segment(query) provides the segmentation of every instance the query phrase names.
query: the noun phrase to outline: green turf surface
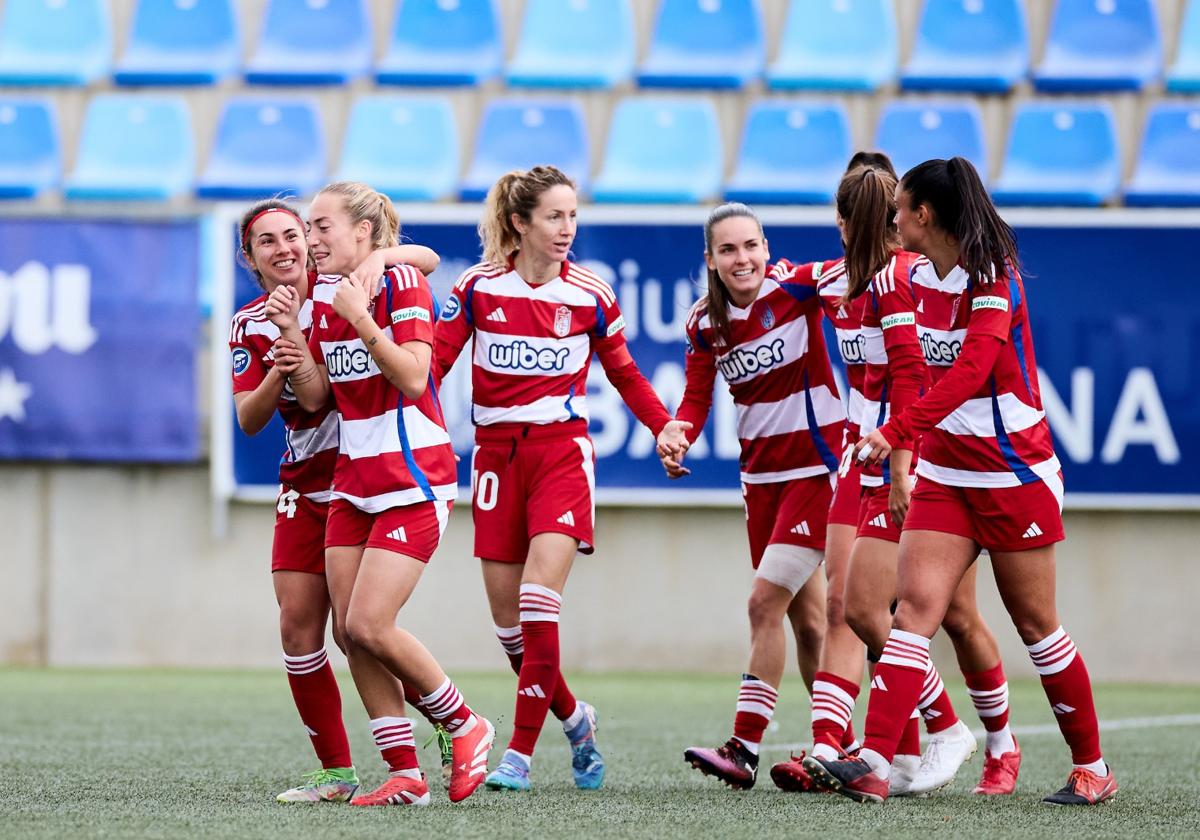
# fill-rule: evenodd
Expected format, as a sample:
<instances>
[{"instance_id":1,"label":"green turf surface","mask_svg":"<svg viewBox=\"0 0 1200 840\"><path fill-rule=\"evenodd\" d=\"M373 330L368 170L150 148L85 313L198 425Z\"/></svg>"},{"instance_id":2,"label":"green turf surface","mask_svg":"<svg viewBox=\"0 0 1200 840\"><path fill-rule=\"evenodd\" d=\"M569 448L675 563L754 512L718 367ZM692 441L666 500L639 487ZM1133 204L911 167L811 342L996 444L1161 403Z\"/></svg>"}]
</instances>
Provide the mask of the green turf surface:
<instances>
[{"instance_id":1,"label":"green turf surface","mask_svg":"<svg viewBox=\"0 0 1200 840\"><path fill-rule=\"evenodd\" d=\"M1040 804L1040 797L1064 783L1069 767L1067 751L1056 733L1022 736L1025 759L1016 796L997 800L971 796L982 750L961 773L953 787L929 800L893 800L883 806L860 805L834 796L785 794L774 789L765 770L753 791L733 793L683 764L682 749L693 744L715 745L728 737L737 682L731 677L663 675L575 676L575 693L595 703L601 715L600 745L609 763L609 778L600 792L578 792L571 783L567 745L553 720L546 726L535 761L533 794L478 792L463 804L451 805L437 786L431 807L359 809L338 805L278 806L272 797L315 766L281 673L168 671L49 671L0 669L0 764L6 788L0 809L0 838L125 837L347 838L352 837L721 837L799 836L924 837L928 835L995 837L1184 837L1200 835L1200 687L1108 685L1097 689L1102 720L1187 716L1171 725L1116 729L1103 733L1104 752L1115 768L1121 788L1115 803L1092 809L1054 809ZM764 765L786 757L786 745L808 737L808 703L798 679L784 682L777 722L766 738ZM510 730L514 677L499 675L460 675L459 684L471 704L497 721L500 737L493 764ZM346 716L360 774L366 784L377 784L384 774L349 679L342 679ZM1015 727L1054 725L1037 683L1014 683L1011 714ZM974 728L978 723L962 691L952 686L954 701ZM436 752L423 750L422 765L437 779Z\"/></svg>"}]
</instances>

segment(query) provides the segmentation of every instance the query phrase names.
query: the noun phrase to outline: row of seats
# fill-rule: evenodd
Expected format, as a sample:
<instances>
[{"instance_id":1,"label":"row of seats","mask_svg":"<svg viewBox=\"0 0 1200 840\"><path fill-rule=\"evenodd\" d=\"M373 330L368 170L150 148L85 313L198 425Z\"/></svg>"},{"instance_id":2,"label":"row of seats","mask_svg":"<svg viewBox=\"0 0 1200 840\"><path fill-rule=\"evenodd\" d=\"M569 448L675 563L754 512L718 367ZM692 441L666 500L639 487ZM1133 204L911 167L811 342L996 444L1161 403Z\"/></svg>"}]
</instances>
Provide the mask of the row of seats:
<instances>
[{"instance_id":1,"label":"row of seats","mask_svg":"<svg viewBox=\"0 0 1200 840\"><path fill-rule=\"evenodd\" d=\"M854 149L846 111L840 102L761 100L751 105L732 176L724 181L724 157L715 108L707 98L629 97L615 107L601 171L591 182L592 157L583 112L577 101L562 99L492 99L483 113L469 170L459 179L460 141L453 110L445 97L368 95L354 102L334 178L366 181L397 200L480 199L503 172L540 163L554 163L576 179L582 192L599 202L702 202L719 195L756 203L830 203L846 161ZM232 97L223 106L210 159L197 181L191 121L185 102L176 96L101 94L88 102L75 169L63 182L53 106L39 98L0 99L0 197L29 198L62 183L68 199L165 200L194 191L202 199L247 199L278 193L311 194L330 177L320 115L309 98ZM1108 105L1031 101L1016 106L1001 174L992 189L998 203L1028 205L1099 205L1116 199L1121 188L1120 155L1113 114ZM1135 173L1123 192L1126 204L1200 206L1200 101L1162 101L1152 108L1147 119ZM927 158L960 155L973 161L986 179L988 156L980 111L973 101L932 102L896 100L884 107L874 145L892 156L900 173Z\"/></svg>"},{"instance_id":2,"label":"row of seats","mask_svg":"<svg viewBox=\"0 0 1200 840\"><path fill-rule=\"evenodd\" d=\"M243 69L234 0L139 0L133 14L126 51L113 68L111 27L105 0L6 0L0 28L0 85L85 85L111 72L117 85L213 84L242 70L248 83L298 85L342 84L372 74L380 85L475 85L502 74L510 86L605 88L635 80L642 87L740 88L761 78L772 89L874 90L897 79L903 89L1005 92L1029 75L1037 89L1048 91L1136 90L1163 77L1164 48L1154 0L1056 0L1043 60L1031 70L1024 0L925 0L910 61L899 70L895 0L790 0L777 56L768 65L759 0L661 0L648 52L638 65L631 0L527 0L516 53L506 67L495 0L396 0L395 20L386 54L374 64L368 0L268 0L259 39ZM1188 0L1177 58L1167 75L1168 90L1200 92L1200 0Z\"/></svg>"}]
</instances>

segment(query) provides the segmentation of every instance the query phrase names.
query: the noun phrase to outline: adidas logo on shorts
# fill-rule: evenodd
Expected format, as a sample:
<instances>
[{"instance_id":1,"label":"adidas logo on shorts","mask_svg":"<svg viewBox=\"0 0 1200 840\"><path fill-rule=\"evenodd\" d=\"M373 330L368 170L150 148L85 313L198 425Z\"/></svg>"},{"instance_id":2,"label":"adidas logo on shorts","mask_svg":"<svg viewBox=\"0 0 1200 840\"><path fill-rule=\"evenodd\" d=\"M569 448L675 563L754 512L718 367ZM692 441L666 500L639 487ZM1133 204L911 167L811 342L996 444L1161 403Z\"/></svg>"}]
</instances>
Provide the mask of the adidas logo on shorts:
<instances>
[{"instance_id":1,"label":"adidas logo on shorts","mask_svg":"<svg viewBox=\"0 0 1200 840\"><path fill-rule=\"evenodd\" d=\"M404 526L401 526L387 534L387 537L391 539L403 542L407 542L406 532Z\"/></svg>"},{"instance_id":2,"label":"adidas logo on shorts","mask_svg":"<svg viewBox=\"0 0 1200 840\"><path fill-rule=\"evenodd\" d=\"M557 522L571 527L575 527L575 520L572 511L568 511L556 519Z\"/></svg>"},{"instance_id":3,"label":"adidas logo on shorts","mask_svg":"<svg viewBox=\"0 0 1200 840\"><path fill-rule=\"evenodd\" d=\"M881 513L867 522L869 525L886 529L888 525L887 519L885 514Z\"/></svg>"},{"instance_id":4,"label":"adidas logo on shorts","mask_svg":"<svg viewBox=\"0 0 1200 840\"><path fill-rule=\"evenodd\" d=\"M1035 521L1026 530L1022 536L1026 539L1041 536L1043 532Z\"/></svg>"},{"instance_id":5,"label":"adidas logo on shorts","mask_svg":"<svg viewBox=\"0 0 1200 840\"><path fill-rule=\"evenodd\" d=\"M810 536L811 534L807 521L801 521L800 523L791 529L791 533L799 535Z\"/></svg>"}]
</instances>

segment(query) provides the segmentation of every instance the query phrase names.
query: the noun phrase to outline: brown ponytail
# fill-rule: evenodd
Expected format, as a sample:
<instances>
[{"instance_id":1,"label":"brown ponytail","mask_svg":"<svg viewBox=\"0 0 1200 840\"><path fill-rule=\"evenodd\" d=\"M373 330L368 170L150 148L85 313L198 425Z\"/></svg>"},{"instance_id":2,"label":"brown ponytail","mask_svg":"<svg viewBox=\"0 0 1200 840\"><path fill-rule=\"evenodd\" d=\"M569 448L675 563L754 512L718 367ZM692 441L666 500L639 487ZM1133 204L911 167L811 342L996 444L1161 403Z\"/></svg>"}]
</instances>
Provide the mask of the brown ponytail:
<instances>
[{"instance_id":1,"label":"brown ponytail","mask_svg":"<svg viewBox=\"0 0 1200 840\"><path fill-rule=\"evenodd\" d=\"M842 219L846 268L848 283L843 302L847 302L861 295L868 287L873 276L885 266L891 254L899 245L899 236L894 221L896 212L895 195L896 178L889 170L869 165L862 165L848 171L841 180L836 196L837 210Z\"/></svg>"}]
</instances>

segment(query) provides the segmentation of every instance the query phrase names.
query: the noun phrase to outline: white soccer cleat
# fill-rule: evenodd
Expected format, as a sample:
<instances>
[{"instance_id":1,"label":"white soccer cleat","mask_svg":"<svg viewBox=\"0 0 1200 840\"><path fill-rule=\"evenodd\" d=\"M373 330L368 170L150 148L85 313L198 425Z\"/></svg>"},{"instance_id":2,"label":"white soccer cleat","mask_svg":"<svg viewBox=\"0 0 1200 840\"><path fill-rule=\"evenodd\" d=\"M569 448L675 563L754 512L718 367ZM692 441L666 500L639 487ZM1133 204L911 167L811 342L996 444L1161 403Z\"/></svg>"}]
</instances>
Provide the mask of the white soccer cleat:
<instances>
[{"instance_id":1,"label":"white soccer cleat","mask_svg":"<svg viewBox=\"0 0 1200 840\"><path fill-rule=\"evenodd\" d=\"M892 763L889 778L889 797L909 796L912 792L912 784L921 766L921 756L911 755L896 755Z\"/></svg>"},{"instance_id":2,"label":"white soccer cleat","mask_svg":"<svg viewBox=\"0 0 1200 840\"><path fill-rule=\"evenodd\" d=\"M947 729L931 736L921 761L920 767L909 788L909 795L920 795L932 793L950 784L961 766L973 756L977 749L977 742L969 729L961 720Z\"/></svg>"}]
</instances>

